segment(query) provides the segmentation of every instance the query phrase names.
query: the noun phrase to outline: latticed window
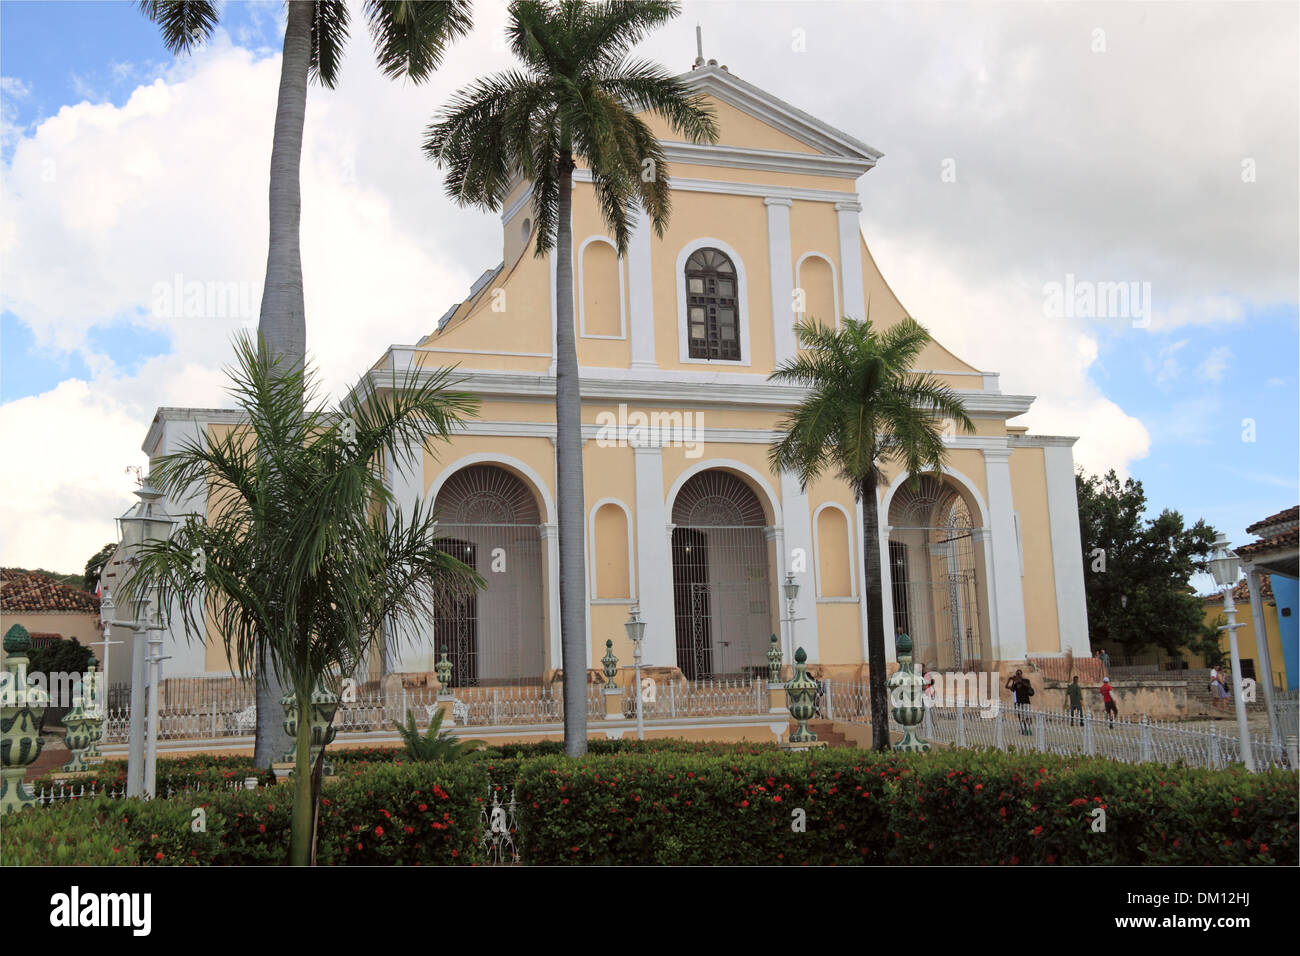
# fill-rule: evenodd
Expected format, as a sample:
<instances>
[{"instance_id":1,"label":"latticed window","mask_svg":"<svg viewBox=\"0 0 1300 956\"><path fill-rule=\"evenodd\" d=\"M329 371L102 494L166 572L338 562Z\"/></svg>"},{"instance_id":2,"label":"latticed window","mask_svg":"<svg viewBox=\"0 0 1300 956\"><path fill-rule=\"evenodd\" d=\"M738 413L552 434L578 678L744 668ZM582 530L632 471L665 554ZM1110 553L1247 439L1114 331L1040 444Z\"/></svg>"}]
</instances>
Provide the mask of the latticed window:
<instances>
[{"instance_id":1,"label":"latticed window","mask_svg":"<svg viewBox=\"0 0 1300 956\"><path fill-rule=\"evenodd\" d=\"M704 248L694 252L688 259L685 268L688 318L689 358L741 361L736 272L732 261L718 249Z\"/></svg>"}]
</instances>

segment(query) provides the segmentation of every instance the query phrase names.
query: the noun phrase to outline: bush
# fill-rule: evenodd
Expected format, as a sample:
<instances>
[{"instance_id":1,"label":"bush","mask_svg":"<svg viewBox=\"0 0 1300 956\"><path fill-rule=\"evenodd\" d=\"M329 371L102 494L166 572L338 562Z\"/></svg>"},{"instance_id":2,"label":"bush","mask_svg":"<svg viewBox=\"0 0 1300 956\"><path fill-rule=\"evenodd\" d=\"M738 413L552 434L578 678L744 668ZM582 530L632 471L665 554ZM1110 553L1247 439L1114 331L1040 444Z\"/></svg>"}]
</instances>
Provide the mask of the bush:
<instances>
[{"instance_id":1,"label":"bush","mask_svg":"<svg viewBox=\"0 0 1300 956\"><path fill-rule=\"evenodd\" d=\"M1295 775L1282 771L1251 775L1240 768L1218 771L967 750L900 755L845 749L784 753L773 748L655 741L597 748L585 759L572 761L542 745L489 748L454 763L413 764L390 758L339 760L339 779L323 786L317 861L330 865L428 865L483 862L481 817L493 786L516 784L519 832L515 842L526 864L904 864L1295 864L1298 856ZM288 841L292 784L251 791L188 794L161 801L81 801L6 818L0 844L6 862L119 862L246 865L284 863ZM206 831L191 829L195 808L205 810Z\"/></svg>"}]
</instances>

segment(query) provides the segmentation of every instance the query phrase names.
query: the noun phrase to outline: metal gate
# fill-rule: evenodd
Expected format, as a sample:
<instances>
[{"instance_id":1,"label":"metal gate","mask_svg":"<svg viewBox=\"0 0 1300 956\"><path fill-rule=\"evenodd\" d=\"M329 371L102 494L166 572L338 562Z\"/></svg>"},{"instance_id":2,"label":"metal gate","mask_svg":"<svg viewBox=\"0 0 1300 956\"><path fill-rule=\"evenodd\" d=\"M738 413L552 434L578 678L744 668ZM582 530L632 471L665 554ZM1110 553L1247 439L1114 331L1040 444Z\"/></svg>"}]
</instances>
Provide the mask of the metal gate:
<instances>
[{"instance_id":1,"label":"metal gate","mask_svg":"<svg viewBox=\"0 0 1300 956\"><path fill-rule=\"evenodd\" d=\"M685 483L674 504L672 542L675 630L678 665L689 680L766 674L766 654L772 627L768 543L762 508L753 492L739 479L727 472L705 471Z\"/></svg>"},{"instance_id":2,"label":"metal gate","mask_svg":"<svg viewBox=\"0 0 1300 956\"><path fill-rule=\"evenodd\" d=\"M933 670L962 671L980 667L982 652L974 532L967 507L955 490L926 476L914 488L905 484L891 505L889 552L895 633L906 633L913 639L914 659Z\"/></svg>"},{"instance_id":3,"label":"metal gate","mask_svg":"<svg viewBox=\"0 0 1300 956\"><path fill-rule=\"evenodd\" d=\"M444 645L453 667L451 684L456 687L530 683L541 681L545 650L544 589L541 531L536 501L518 478L498 467L482 465L466 468L452 476L438 493L436 505L440 519L437 529L442 549L475 568L487 586L471 596L450 598L435 609L434 635L436 655L440 656Z\"/></svg>"}]
</instances>

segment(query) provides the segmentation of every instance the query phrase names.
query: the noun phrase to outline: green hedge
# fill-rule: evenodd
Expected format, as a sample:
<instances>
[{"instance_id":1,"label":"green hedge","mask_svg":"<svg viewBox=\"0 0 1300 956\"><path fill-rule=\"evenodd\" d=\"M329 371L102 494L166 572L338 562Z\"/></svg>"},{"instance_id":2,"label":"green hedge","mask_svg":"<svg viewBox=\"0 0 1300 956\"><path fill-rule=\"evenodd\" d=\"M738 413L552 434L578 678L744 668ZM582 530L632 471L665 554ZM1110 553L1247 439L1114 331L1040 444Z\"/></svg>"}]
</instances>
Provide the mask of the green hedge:
<instances>
[{"instance_id":1,"label":"green hedge","mask_svg":"<svg viewBox=\"0 0 1300 956\"><path fill-rule=\"evenodd\" d=\"M1298 862L1296 776L1281 770L1252 776L1240 768L1218 771L964 750L905 756L841 749L795 754L757 747L649 743L576 761L526 748L502 747L450 765L354 760L324 790L317 860L325 865L482 863L480 817L493 785L517 783L519 849L527 864L787 864L921 863L934 864L1222 864ZM167 801L86 800L4 818L0 855L5 863L279 864L288 846L290 784L251 791L179 795ZM202 809L206 827L194 831L194 809ZM1094 810L1105 811L1105 831L1097 831Z\"/></svg>"}]
</instances>

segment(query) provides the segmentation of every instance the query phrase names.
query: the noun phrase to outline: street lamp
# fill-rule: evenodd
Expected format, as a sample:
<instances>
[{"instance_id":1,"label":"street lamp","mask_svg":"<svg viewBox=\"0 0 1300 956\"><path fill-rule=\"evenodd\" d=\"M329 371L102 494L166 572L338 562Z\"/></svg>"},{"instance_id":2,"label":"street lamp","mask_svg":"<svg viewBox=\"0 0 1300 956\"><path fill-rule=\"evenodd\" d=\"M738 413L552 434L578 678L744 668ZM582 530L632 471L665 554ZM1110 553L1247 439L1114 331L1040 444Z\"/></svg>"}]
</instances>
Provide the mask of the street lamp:
<instances>
[{"instance_id":1,"label":"street lamp","mask_svg":"<svg viewBox=\"0 0 1300 956\"><path fill-rule=\"evenodd\" d=\"M787 616L783 621L788 624L789 645L787 651L786 660L793 660L795 649L795 623L799 619L795 617L796 601L800 590L800 586L792 572L788 572L782 588L787 604Z\"/></svg>"},{"instance_id":2,"label":"street lamp","mask_svg":"<svg viewBox=\"0 0 1300 956\"><path fill-rule=\"evenodd\" d=\"M132 674L130 696L130 725L128 755L128 796L143 796L146 790L145 745L145 689L148 681L145 634L152 626L149 619L151 599L146 588L138 592L141 599L131 604L128 620L109 622L114 625L129 627L132 631ZM127 577L135 574L140 565L139 550L145 541L169 538L174 523L161 503L162 492L151 486L147 480L134 492L140 500L117 520L123 552L131 569ZM151 687L150 694L156 712L157 698L156 687ZM150 724L156 748L156 717ZM153 791L152 779L147 790Z\"/></svg>"},{"instance_id":3,"label":"street lamp","mask_svg":"<svg viewBox=\"0 0 1300 956\"><path fill-rule=\"evenodd\" d=\"M1244 700L1242 692L1243 684L1236 631L1241 625L1236 622L1236 608L1232 590L1237 580L1240 564L1239 558L1230 550L1226 536L1220 531L1213 542L1213 549L1209 563L1211 573L1217 585L1224 589L1224 607L1227 624L1219 629L1228 631L1230 648L1233 693L1242 759L1247 769L1253 772L1255 767L1250 741Z\"/></svg>"},{"instance_id":4,"label":"street lamp","mask_svg":"<svg viewBox=\"0 0 1300 956\"><path fill-rule=\"evenodd\" d=\"M625 630L633 645L633 651L635 675L635 700L637 731L637 740L644 740L643 705L641 682L642 645L647 622L641 620L639 605L632 605L629 618L625 623Z\"/></svg>"}]
</instances>

